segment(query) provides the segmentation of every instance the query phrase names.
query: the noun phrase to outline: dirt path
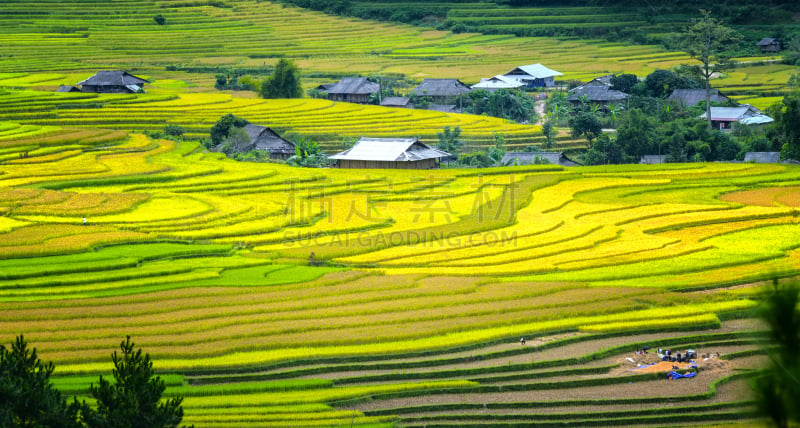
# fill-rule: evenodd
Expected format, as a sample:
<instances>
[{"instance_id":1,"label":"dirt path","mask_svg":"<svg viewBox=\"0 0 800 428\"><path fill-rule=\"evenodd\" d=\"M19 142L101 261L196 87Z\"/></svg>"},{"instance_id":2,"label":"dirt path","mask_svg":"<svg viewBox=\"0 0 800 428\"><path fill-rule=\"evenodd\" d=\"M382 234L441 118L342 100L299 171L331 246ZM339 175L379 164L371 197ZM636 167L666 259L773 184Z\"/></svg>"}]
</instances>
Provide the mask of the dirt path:
<instances>
[{"instance_id":1,"label":"dirt path","mask_svg":"<svg viewBox=\"0 0 800 428\"><path fill-rule=\"evenodd\" d=\"M671 403L669 397L701 394L708 391L710 383L731 373L730 370L700 372L695 378L674 380L663 379L622 384L567 388L563 389L501 392L495 393L456 393L372 401L360 404L356 407L361 411L451 403L468 403L475 404L494 403L539 402L590 399L617 399L647 397L663 397L665 401L658 406ZM749 385L746 380L735 380L736 387L719 388L716 396L706 400L676 402L676 406L743 400L748 398L750 393ZM654 403L646 403L628 408L651 408ZM563 411L564 407L550 406L553 412ZM599 407L606 409L607 405L594 406L595 410ZM567 408L572 412L573 406Z\"/></svg>"},{"instance_id":2,"label":"dirt path","mask_svg":"<svg viewBox=\"0 0 800 428\"><path fill-rule=\"evenodd\" d=\"M545 101L543 100L538 100L534 102L534 109L537 115L537 119L536 123L540 124L544 123L543 119L545 116Z\"/></svg>"}]
</instances>

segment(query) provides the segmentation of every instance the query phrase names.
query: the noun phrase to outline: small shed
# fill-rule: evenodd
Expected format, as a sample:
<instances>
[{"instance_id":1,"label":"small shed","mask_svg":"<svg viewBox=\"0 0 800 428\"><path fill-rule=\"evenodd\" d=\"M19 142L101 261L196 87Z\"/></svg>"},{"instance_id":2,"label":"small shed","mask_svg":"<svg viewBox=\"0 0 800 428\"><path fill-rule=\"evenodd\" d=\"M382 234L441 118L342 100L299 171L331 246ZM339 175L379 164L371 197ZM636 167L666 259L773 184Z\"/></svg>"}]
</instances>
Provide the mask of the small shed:
<instances>
[{"instance_id":1,"label":"small shed","mask_svg":"<svg viewBox=\"0 0 800 428\"><path fill-rule=\"evenodd\" d=\"M660 155L643 155L640 160L640 164L661 164L665 163L666 154L662 154Z\"/></svg>"},{"instance_id":2,"label":"small shed","mask_svg":"<svg viewBox=\"0 0 800 428\"><path fill-rule=\"evenodd\" d=\"M539 63L527 65L517 67L504 74L504 76L518 80L524 83L528 89L539 88L555 86L555 76L563 75L563 73L553 70Z\"/></svg>"},{"instance_id":3,"label":"small shed","mask_svg":"<svg viewBox=\"0 0 800 428\"><path fill-rule=\"evenodd\" d=\"M483 89L492 92L501 89L505 89L512 90L521 88L525 86L525 83L513 78L501 75L497 75L490 78L482 78L480 82L472 86L472 90L479 89Z\"/></svg>"},{"instance_id":4,"label":"small shed","mask_svg":"<svg viewBox=\"0 0 800 428\"><path fill-rule=\"evenodd\" d=\"M762 53L776 53L781 51L781 45L780 41L774 38L764 38L756 44L760 49Z\"/></svg>"},{"instance_id":5,"label":"small shed","mask_svg":"<svg viewBox=\"0 0 800 428\"><path fill-rule=\"evenodd\" d=\"M744 162L763 163L780 163L780 152L746 152L744 159Z\"/></svg>"},{"instance_id":6,"label":"small shed","mask_svg":"<svg viewBox=\"0 0 800 428\"><path fill-rule=\"evenodd\" d=\"M407 108L413 108L413 104L411 104L411 99L407 97L387 97L383 98L380 105L388 107Z\"/></svg>"},{"instance_id":7,"label":"small shed","mask_svg":"<svg viewBox=\"0 0 800 428\"><path fill-rule=\"evenodd\" d=\"M460 113L460 110L458 106L453 104L430 104L427 109L429 110L436 111L444 113Z\"/></svg>"},{"instance_id":8,"label":"small shed","mask_svg":"<svg viewBox=\"0 0 800 428\"><path fill-rule=\"evenodd\" d=\"M346 102L364 104L368 104L370 96L380 90L380 84L368 80L364 77L347 77L342 79L332 87L327 90L328 99L334 101Z\"/></svg>"},{"instance_id":9,"label":"small shed","mask_svg":"<svg viewBox=\"0 0 800 428\"><path fill-rule=\"evenodd\" d=\"M700 102L705 100L706 94L705 89L675 89L667 99L686 106L695 106ZM710 95L710 101L720 103L726 102L730 99L720 94L719 89L712 89Z\"/></svg>"},{"instance_id":10,"label":"small shed","mask_svg":"<svg viewBox=\"0 0 800 428\"><path fill-rule=\"evenodd\" d=\"M81 91L78 87L70 85L60 85L56 90L56 92L66 93L77 92L81 92Z\"/></svg>"},{"instance_id":11,"label":"small shed","mask_svg":"<svg viewBox=\"0 0 800 428\"><path fill-rule=\"evenodd\" d=\"M143 92L143 85L150 82L142 78L132 75L127 72L118 70L100 71L94 75L78 83L82 92L105 93L134 93Z\"/></svg>"},{"instance_id":12,"label":"small shed","mask_svg":"<svg viewBox=\"0 0 800 428\"><path fill-rule=\"evenodd\" d=\"M281 137L274 131L271 128L252 124L248 124L243 129L251 140L244 144L240 144L235 147L235 151L245 153L257 150L261 150L269 152L270 159L278 159L283 160L287 159L295 154L295 145Z\"/></svg>"},{"instance_id":13,"label":"small shed","mask_svg":"<svg viewBox=\"0 0 800 428\"><path fill-rule=\"evenodd\" d=\"M416 138L399 139L385 138L370 138L362 137L353 147L340 153L329 157L329 159L336 160L337 167L341 168L364 169L429 169L438 168L440 159L450 157L450 154L422 143Z\"/></svg>"},{"instance_id":14,"label":"small shed","mask_svg":"<svg viewBox=\"0 0 800 428\"><path fill-rule=\"evenodd\" d=\"M501 161L502 164L508 164L510 161L512 165L530 165L538 163L542 163L543 160L550 164L564 166L580 166L581 164L568 158L563 152L507 152L503 157Z\"/></svg>"},{"instance_id":15,"label":"small shed","mask_svg":"<svg viewBox=\"0 0 800 428\"><path fill-rule=\"evenodd\" d=\"M426 79L411 91L415 93L419 96L424 96L431 97L436 104L449 104L458 99L463 95L470 92L470 88L458 79Z\"/></svg>"}]
</instances>

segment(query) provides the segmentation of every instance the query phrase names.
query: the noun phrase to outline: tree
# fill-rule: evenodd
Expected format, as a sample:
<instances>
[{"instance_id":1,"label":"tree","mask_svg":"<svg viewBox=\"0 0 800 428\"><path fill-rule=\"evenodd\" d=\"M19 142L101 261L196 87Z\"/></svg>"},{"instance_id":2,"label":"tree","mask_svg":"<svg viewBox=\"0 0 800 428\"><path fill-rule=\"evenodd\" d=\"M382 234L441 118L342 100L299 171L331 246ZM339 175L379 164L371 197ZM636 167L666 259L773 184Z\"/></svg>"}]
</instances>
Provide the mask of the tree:
<instances>
[{"instance_id":1,"label":"tree","mask_svg":"<svg viewBox=\"0 0 800 428\"><path fill-rule=\"evenodd\" d=\"M673 122L663 139L668 151L665 162L674 163L687 162L686 149L686 140L685 136L686 130L678 123Z\"/></svg>"},{"instance_id":2,"label":"tree","mask_svg":"<svg viewBox=\"0 0 800 428\"><path fill-rule=\"evenodd\" d=\"M57 428L80 427L77 416L79 406L75 403L68 406L58 390L54 389L50 382L50 377L54 369L52 362L44 363L39 359L35 347L30 351L24 338L21 334L15 340L10 350L0 344L0 427Z\"/></svg>"},{"instance_id":3,"label":"tree","mask_svg":"<svg viewBox=\"0 0 800 428\"><path fill-rule=\"evenodd\" d=\"M134 345L129 336L119 345L123 355L118 355L116 351L111 355L115 367L113 371L114 383L110 382L101 375L98 385L91 385L91 394L97 401L97 409L90 408L84 401L82 405L82 420L90 428L168 428L177 427L183 418L182 397L176 397L162 402L161 398L166 388L165 382L159 377L154 375L153 364L148 353L143 355L141 349L134 351Z\"/></svg>"},{"instance_id":4,"label":"tree","mask_svg":"<svg viewBox=\"0 0 800 428\"><path fill-rule=\"evenodd\" d=\"M445 126L442 131L437 133L437 136L439 141L437 147L440 149L453 155L457 154L458 152L465 143L459 138L461 131L460 127L456 126L451 130L450 126Z\"/></svg>"},{"instance_id":5,"label":"tree","mask_svg":"<svg viewBox=\"0 0 800 428\"><path fill-rule=\"evenodd\" d=\"M169 124L164 127L164 131L166 135L174 137L179 138L185 133L185 128L179 125Z\"/></svg>"},{"instance_id":6,"label":"tree","mask_svg":"<svg viewBox=\"0 0 800 428\"><path fill-rule=\"evenodd\" d=\"M710 102L710 79L714 71L711 67L713 63L726 62L731 56L724 54L730 44L738 41L740 37L730 29L724 26L711 16L709 11L701 10L701 18L693 20L692 24L680 37L680 43L684 51L702 63L701 75L705 82L706 96L706 114L709 127L711 127Z\"/></svg>"},{"instance_id":7,"label":"tree","mask_svg":"<svg viewBox=\"0 0 800 428\"><path fill-rule=\"evenodd\" d=\"M553 147L555 140L556 130L555 130L553 122L547 119L542 126L542 133L545 137L545 142L543 145L544 148L549 149Z\"/></svg>"},{"instance_id":8,"label":"tree","mask_svg":"<svg viewBox=\"0 0 800 428\"><path fill-rule=\"evenodd\" d=\"M591 148L593 140L599 136L602 132L602 126L598 118L593 113L583 112L585 113L580 113L574 116L570 119L570 126L572 129L572 136L575 138L582 136L584 136L587 140Z\"/></svg>"},{"instance_id":9,"label":"tree","mask_svg":"<svg viewBox=\"0 0 800 428\"><path fill-rule=\"evenodd\" d=\"M275 67L271 76L267 77L263 82L260 89L259 94L262 98L270 99L283 98L303 98L303 93L299 71L294 63L289 60L281 58L278 62Z\"/></svg>"},{"instance_id":10,"label":"tree","mask_svg":"<svg viewBox=\"0 0 800 428\"><path fill-rule=\"evenodd\" d=\"M219 151L229 156L232 156L245 145L250 142L250 137L244 129L236 127L231 129L227 138L223 141Z\"/></svg>"},{"instance_id":11,"label":"tree","mask_svg":"<svg viewBox=\"0 0 800 428\"><path fill-rule=\"evenodd\" d=\"M785 47L783 54L784 63L795 65L800 65L800 35L796 35L798 36L793 37Z\"/></svg>"},{"instance_id":12,"label":"tree","mask_svg":"<svg viewBox=\"0 0 800 428\"><path fill-rule=\"evenodd\" d=\"M473 166L478 168L482 168L494 166L497 162L489 156L486 152L482 151L476 151L471 153L461 155L458 159L458 163L462 165L469 166Z\"/></svg>"},{"instance_id":13,"label":"tree","mask_svg":"<svg viewBox=\"0 0 800 428\"><path fill-rule=\"evenodd\" d=\"M495 131L493 135L495 142L495 146L490 148L486 151L486 155L493 161L495 165L500 164L506 152L505 147L505 137L501 134Z\"/></svg>"},{"instance_id":14,"label":"tree","mask_svg":"<svg viewBox=\"0 0 800 428\"><path fill-rule=\"evenodd\" d=\"M228 113L221 117L210 130L210 134L212 145L215 146L220 144L229 137L232 129L237 128L241 128L245 126L249 123L246 119L240 118L230 113Z\"/></svg>"},{"instance_id":15,"label":"tree","mask_svg":"<svg viewBox=\"0 0 800 428\"><path fill-rule=\"evenodd\" d=\"M618 144L617 140L610 137L606 134L602 134L597 139L593 146L584 154L583 160L585 165L619 164L628 162L629 158L625 156L621 145Z\"/></svg>"},{"instance_id":16,"label":"tree","mask_svg":"<svg viewBox=\"0 0 800 428\"><path fill-rule=\"evenodd\" d=\"M800 314L798 310L800 287L797 283L780 284L775 280L771 291L764 299L759 309L759 314L769 327L769 337L773 346L763 348L772 363L763 376L756 378L753 382L753 387L756 394L756 406L762 414L772 420L775 425L782 428L796 425L800 420L800 409L797 405L800 400Z\"/></svg>"},{"instance_id":17,"label":"tree","mask_svg":"<svg viewBox=\"0 0 800 428\"><path fill-rule=\"evenodd\" d=\"M800 159L800 95L788 95L782 100L781 104L773 107L770 112L774 117L776 130L783 143L781 150L781 159Z\"/></svg>"},{"instance_id":18,"label":"tree","mask_svg":"<svg viewBox=\"0 0 800 428\"><path fill-rule=\"evenodd\" d=\"M633 74L620 74L620 75L612 77L610 82L612 86L611 89L621 91L627 93L631 93L632 89L638 82L638 77Z\"/></svg>"},{"instance_id":19,"label":"tree","mask_svg":"<svg viewBox=\"0 0 800 428\"><path fill-rule=\"evenodd\" d=\"M166 19L162 14L158 14L152 19L159 25L165 25L166 23Z\"/></svg>"}]
</instances>

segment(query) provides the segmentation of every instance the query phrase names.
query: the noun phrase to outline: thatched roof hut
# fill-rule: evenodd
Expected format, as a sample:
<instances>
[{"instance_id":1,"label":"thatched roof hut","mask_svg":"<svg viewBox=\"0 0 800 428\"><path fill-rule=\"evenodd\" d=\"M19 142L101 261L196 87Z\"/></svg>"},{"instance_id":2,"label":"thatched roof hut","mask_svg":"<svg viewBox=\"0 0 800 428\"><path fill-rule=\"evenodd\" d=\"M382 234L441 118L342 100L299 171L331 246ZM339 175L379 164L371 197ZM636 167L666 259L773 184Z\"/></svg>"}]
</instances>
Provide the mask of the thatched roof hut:
<instances>
[{"instance_id":1,"label":"thatched roof hut","mask_svg":"<svg viewBox=\"0 0 800 428\"><path fill-rule=\"evenodd\" d=\"M252 124L248 124L243 129L251 140L246 143L237 145L234 149L238 152L244 153L256 150L261 150L269 152L270 159L280 159L284 160L295 154L295 145L281 137L274 131L271 128Z\"/></svg>"}]
</instances>

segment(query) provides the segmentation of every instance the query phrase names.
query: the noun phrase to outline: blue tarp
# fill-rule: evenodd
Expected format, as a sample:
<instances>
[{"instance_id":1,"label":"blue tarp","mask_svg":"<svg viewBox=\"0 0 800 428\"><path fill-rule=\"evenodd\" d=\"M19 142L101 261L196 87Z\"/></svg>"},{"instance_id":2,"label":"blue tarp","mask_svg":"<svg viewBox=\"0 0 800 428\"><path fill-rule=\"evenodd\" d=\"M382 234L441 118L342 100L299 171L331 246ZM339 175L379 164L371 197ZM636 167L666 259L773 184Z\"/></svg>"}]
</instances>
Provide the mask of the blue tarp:
<instances>
[{"instance_id":1,"label":"blue tarp","mask_svg":"<svg viewBox=\"0 0 800 428\"><path fill-rule=\"evenodd\" d=\"M691 378L696 376L696 372L690 372L683 374L674 371L670 371L667 378L672 379L687 378Z\"/></svg>"}]
</instances>

